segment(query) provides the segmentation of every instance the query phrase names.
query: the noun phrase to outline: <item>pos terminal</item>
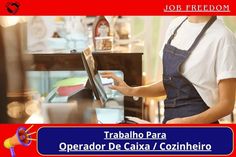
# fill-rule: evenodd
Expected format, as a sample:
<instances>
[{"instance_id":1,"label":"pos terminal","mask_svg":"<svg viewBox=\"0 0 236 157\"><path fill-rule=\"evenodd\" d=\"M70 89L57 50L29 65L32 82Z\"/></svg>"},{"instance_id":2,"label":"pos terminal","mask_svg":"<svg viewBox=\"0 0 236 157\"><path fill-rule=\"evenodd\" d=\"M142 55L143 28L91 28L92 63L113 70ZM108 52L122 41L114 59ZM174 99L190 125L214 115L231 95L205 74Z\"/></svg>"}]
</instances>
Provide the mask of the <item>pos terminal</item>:
<instances>
[{"instance_id":1,"label":"pos terminal","mask_svg":"<svg viewBox=\"0 0 236 157\"><path fill-rule=\"evenodd\" d=\"M96 111L97 115L97 119L102 123L106 122L111 123L138 123L136 120L132 120L131 121L132 117L125 117L124 114L124 110L123 99L118 99L108 98L106 93L103 87L101 79L97 69L96 70L96 66L91 50L88 48L82 52L82 60L85 68L88 74L88 75L90 86L96 98L100 100L102 104L102 108L97 108ZM106 121L110 119L112 121Z\"/></svg>"}]
</instances>

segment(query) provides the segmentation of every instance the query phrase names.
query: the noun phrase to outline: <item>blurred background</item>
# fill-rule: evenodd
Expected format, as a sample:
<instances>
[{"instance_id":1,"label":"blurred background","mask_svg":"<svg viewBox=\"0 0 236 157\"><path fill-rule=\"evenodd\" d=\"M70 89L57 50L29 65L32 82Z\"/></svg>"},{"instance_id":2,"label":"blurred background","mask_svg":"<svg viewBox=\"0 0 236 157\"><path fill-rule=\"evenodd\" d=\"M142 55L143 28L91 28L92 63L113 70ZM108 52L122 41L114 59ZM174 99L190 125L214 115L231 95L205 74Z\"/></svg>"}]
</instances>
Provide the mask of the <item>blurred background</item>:
<instances>
[{"instance_id":1,"label":"blurred background","mask_svg":"<svg viewBox=\"0 0 236 157\"><path fill-rule=\"evenodd\" d=\"M1 123L24 123L32 115L40 110L40 105L47 97L52 90L56 88L68 86L75 86L86 83L87 77L85 71L72 70L70 71L61 69L60 71L47 71L45 65L34 64L37 55L50 54L72 54L80 53L84 48L91 47L95 54L98 50L94 45L94 24L98 17L92 16L29 16L25 17L21 16L0 16L0 23L1 27L0 34L0 46L1 50L0 55L0 85L1 89L0 102L0 109ZM105 39L111 41L112 46L111 50L105 52L114 53L142 53L142 58L141 62L142 70L142 76L140 76L143 84L148 84L161 80L162 70L162 64L159 53L163 42L166 30L171 20L177 17L169 16L106 16L105 18L109 24L109 38ZM152 122L161 123L163 116L163 104L164 96L157 98L147 98L142 100L143 105L141 117ZM218 17L223 20L230 30L236 34L236 16ZM221 120L222 123L235 123L234 116L235 112ZM54 102L66 101L62 95L55 97ZM121 77L124 77L122 72L118 68L115 72ZM103 84L110 84L109 80L103 80ZM42 71L34 71L35 66ZM108 94L115 95L110 90Z\"/></svg>"}]
</instances>

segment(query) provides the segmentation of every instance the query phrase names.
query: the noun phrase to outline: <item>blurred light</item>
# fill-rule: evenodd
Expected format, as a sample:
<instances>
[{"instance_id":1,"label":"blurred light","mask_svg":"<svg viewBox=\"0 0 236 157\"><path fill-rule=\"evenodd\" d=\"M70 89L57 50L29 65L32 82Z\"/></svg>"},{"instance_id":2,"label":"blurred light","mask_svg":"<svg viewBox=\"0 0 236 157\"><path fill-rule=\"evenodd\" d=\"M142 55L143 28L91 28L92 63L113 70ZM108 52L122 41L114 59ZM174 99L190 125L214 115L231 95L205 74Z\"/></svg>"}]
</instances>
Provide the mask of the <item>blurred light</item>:
<instances>
[{"instance_id":1,"label":"blurred light","mask_svg":"<svg viewBox=\"0 0 236 157\"><path fill-rule=\"evenodd\" d=\"M25 22L26 21L25 17L15 16L1 16L0 19L0 25L3 27L8 27L14 25L15 25L20 22Z\"/></svg>"},{"instance_id":2,"label":"blurred light","mask_svg":"<svg viewBox=\"0 0 236 157\"><path fill-rule=\"evenodd\" d=\"M143 71L142 76L146 76L146 73L144 72Z\"/></svg>"}]
</instances>

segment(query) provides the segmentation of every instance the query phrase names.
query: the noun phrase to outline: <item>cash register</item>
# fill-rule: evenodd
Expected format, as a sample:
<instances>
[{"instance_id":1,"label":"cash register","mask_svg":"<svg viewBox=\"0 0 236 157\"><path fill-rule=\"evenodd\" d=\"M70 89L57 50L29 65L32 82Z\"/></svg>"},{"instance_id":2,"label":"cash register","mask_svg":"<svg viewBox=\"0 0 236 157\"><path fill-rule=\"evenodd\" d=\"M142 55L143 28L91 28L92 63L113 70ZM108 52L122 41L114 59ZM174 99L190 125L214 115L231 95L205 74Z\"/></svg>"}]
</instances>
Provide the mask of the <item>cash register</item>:
<instances>
[{"instance_id":1,"label":"cash register","mask_svg":"<svg viewBox=\"0 0 236 157\"><path fill-rule=\"evenodd\" d=\"M123 95L113 98L109 98L106 93L103 86L101 78L96 67L96 64L91 51L88 47L81 54L82 61L85 69L88 76L88 80L85 86L79 90L72 94L67 98L67 103L53 103L47 102L42 104L42 114L44 119L44 123L100 123L102 124L107 123L111 124L124 123L144 123L146 122L134 117L124 117L124 99ZM51 95L55 95L50 93L46 101L51 99ZM92 105L95 102L100 105ZM70 103L74 101L78 103Z\"/></svg>"},{"instance_id":2,"label":"cash register","mask_svg":"<svg viewBox=\"0 0 236 157\"><path fill-rule=\"evenodd\" d=\"M106 93L102 84L101 78L96 67L96 63L95 62L91 51L89 47L82 52L82 53L81 57L86 71L87 71L90 88L91 88L97 100L98 99L102 103L102 107L100 108L96 108L96 111L98 122L105 123L138 123L137 119L136 119L132 117L125 117L124 114L124 108L123 99L119 98L108 98L107 94Z\"/></svg>"}]
</instances>

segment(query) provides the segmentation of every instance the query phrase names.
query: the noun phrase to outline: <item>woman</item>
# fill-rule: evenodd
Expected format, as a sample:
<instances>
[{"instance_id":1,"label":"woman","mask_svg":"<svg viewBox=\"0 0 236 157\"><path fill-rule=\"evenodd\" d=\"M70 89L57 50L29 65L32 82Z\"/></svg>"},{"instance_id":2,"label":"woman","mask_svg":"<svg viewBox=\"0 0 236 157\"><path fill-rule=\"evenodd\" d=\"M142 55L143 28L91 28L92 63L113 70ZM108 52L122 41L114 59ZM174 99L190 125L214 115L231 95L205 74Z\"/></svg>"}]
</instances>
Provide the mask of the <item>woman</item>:
<instances>
[{"instance_id":1,"label":"woman","mask_svg":"<svg viewBox=\"0 0 236 157\"><path fill-rule=\"evenodd\" d=\"M130 87L123 81L112 73L108 72L103 73L102 76L106 78L112 78L117 83L109 88L116 90L128 96L154 97L166 95L164 118L163 123L218 123L218 119L219 119L233 112L235 100L236 74L236 40L234 36L224 25L222 21L213 16L190 16L188 17L179 17L172 21L167 31L166 36L165 43L162 49L163 69L163 81L149 85L136 87Z\"/></svg>"}]
</instances>

